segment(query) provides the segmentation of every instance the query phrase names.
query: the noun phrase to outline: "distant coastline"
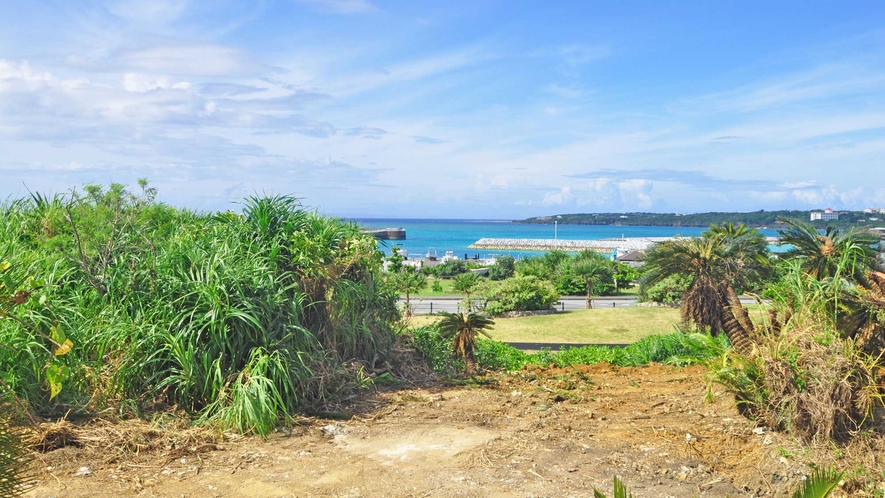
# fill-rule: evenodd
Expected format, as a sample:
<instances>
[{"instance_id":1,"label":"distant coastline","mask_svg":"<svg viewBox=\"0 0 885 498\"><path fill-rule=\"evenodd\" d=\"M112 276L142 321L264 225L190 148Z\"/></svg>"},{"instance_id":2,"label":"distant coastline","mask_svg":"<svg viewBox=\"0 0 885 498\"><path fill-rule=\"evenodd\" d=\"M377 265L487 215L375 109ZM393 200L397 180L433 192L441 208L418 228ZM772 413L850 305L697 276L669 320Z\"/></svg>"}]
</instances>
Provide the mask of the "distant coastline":
<instances>
[{"instance_id":1,"label":"distant coastline","mask_svg":"<svg viewBox=\"0 0 885 498\"><path fill-rule=\"evenodd\" d=\"M711 225L732 222L737 224L741 223L758 228L766 227L775 229L783 225L783 219L795 219L810 222L810 211L789 210L771 211L762 210L753 212L714 212L689 214L667 213L647 213L643 212L627 213L576 213L534 217L513 222L520 224L546 224L583 225L628 226L706 227ZM885 214L869 213L862 211L839 211L839 220L815 220L812 224L821 228L829 226L844 227L885 227Z\"/></svg>"}]
</instances>

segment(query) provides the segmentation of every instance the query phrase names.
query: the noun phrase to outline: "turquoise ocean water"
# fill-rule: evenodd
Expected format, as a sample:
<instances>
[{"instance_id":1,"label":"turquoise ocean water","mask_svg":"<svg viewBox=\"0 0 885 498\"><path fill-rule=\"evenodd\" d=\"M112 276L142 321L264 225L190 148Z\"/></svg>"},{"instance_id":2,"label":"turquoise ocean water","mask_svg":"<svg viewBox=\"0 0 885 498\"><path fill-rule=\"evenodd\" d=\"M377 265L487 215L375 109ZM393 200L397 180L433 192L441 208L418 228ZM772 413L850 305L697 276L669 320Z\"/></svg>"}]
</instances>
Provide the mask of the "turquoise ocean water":
<instances>
[{"instance_id":1,"label":"turquoise ocean water","mask_svg":"<svg viewBox=\"0 0 885 498\"><path fill-rule=\"evenodd\" d=\"M521 238L554 239L554 225L517 224L509 221L489 220L404 219L351 219L361 226L367 228L401 228L406 230L406 240L392 241L383 241L382 247L388 255L392 245L400 246L411 257L422 257L430 250L435 250L441 258L447 250L462 259L466 253L472 258L478 253L481 258L486 256L509 254L516 257L541 254L536 251L482 251L472 250L467 247L481 238ZM696 227L656 227L634 226L580 225L567 225L559 224L557 228L557 239L592 240L622 237L639 237L694 236L699 235L706 228ZM761 230L766 236L777 236L776 230Z\"/></svg>"}]
</instances>

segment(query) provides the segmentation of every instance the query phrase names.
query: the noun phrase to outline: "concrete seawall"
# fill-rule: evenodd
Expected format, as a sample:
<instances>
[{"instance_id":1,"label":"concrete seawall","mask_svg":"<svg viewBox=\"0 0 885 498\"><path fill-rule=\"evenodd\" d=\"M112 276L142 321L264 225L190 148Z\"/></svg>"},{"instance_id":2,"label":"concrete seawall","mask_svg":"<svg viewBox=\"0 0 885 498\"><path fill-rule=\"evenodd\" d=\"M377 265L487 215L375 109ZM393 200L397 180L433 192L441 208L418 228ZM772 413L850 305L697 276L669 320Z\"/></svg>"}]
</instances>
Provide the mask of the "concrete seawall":
<instances>
[{"instance_id":1,"label":"concrete seawall","mask_svg":"<svg viewBox=\"0 0 885 498\"><path fill-rule=\"evenodd\" d=\"M509 250L540 251L561 250L571 252L576 252L591 249L603 253L610 253L616 249L623 251L646 250L656 243L683 238L676 235L676 237L646 237L620 238L593 240L536 239L483 238L468 247L472 249L493 250ZM779 240L773 237L768 237L766 241L770 244L777 244Z\"/></svg>"},{"instance_id":2,"label":"concrete seawall","mask_svg":"<svg viewBox=\"0 0 885 498\"><path fill-rule=\"evenodd\" d=\"M591 249L600 252L610 252L615 249L628 250L644 250L659 242L672 239L675 237L650 237L646 238L627 238L592 240L537 239L514 239L492 238L482 238L470 246L471 249L498 250L520 250L543 251L555 250L572 251L580 251Z\"/></svg>"},{"instance_id":3,"label":"concrete seawall","mask_svg":"<svg viewBox=\"0 0 885 498\"><path fill-rule=\"evenodd\" d=\"M373 235L376 239L383 240L402 240L406 239L406 231L401 228L386 228L382 229L362 229L361 232Z\"/></svg>"}]
</instances>

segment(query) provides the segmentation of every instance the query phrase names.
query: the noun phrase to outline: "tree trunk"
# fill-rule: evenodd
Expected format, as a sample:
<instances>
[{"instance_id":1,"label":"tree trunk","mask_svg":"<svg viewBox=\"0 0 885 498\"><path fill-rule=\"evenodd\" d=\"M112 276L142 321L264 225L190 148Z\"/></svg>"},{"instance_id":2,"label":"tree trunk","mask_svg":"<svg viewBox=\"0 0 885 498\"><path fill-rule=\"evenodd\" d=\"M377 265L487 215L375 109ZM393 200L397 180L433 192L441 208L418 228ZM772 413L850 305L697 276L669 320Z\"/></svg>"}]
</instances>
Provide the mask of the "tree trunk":
<instances>
[{"instance_id":1,"label":"tree trunk","mask_svg":"<svg viewBox=\"0 0 885 498\"><path fill-rule=\"evenodd\" d=\"M472 375L476 373L478 369L476 360L474 352L472 351L468 351L464 358L465 360L466 374Z\"/></svg>"},{"instance_id":2,"label":"tree trunk","mask_svg":"<svg viewBox=\"0 0 885 498\"><path fill-rule=\"evenodd\" d=\"M410 295L407 289L406 294L406 307L404 312L404 316L407 317L411 317L412 313L410 303Z\"/></svg>"},{"instance_id":3,"label":"tree trunk","mask_svg":"<svg viewBox=\"0 0 885 498\"><path fill-rule=\"evenodd\" d=\"M723 331L727 336L732 344L733 348L743 355L748 355L753 351L753 346L748 332L737 319L731 306L727 306L727 291L721 297L721 319Z\"/></svg>"},{"instance_id":4,"label":"tree trunk","mask_svg":"<svg viewBox=\"0 0 885 498\"><path fill-rule=\"evenodd\" d=\"M592 309L592 292L593 286L592 282L587 282L586 285L587 289L586 302L586 309Z\"/></svg>"},{"instance_id":5,"label":"tree trunk","mask_svg":"<svg viewBox=\"0 0 885 498\"><path fill-rule=\"evenodd\" d=\"M747 310L742 304L738 295L732 286L727 284L725 287L727 298L735 317L744 329L751 335L755 330L754 326Z\"/></svg>"}]
</instances>

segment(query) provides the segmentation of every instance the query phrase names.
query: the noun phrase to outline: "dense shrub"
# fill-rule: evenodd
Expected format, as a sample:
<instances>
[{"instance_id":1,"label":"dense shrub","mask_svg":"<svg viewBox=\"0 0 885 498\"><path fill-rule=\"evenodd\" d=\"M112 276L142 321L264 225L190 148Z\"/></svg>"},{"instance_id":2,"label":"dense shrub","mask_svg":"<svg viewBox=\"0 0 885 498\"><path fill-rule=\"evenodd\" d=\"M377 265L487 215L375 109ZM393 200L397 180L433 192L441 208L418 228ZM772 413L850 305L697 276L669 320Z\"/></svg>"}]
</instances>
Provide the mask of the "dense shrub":
<instances>
[{"instance_id":1,"label":"dense shrub","mask_svg":"<svg viewBox=\"0 0 885 498\"><path fill-rule=\"evenodd\" d=\"M665 278L661 281L649 287L644 287L640 289L640 297L642 301L669 304L673 304L678 303L681 299L683 294L691 284L693 278L689 275L680 275L676 274Z\"/></svg>"},{"instance_id":2,"label":"dense shrub","mask_svg":"<svg viewBox=\"0 0 885 498\"><path fill-rule=\"evenodd\" d=\"M515 271L515 260L512 256L506 255L504 256L496 257L496 263L489 267L488 276L489 279L497 281L506 279L512 277Z\"/></svg>"},{"instance_id":3,"label":"dense shrub","mask_svg":"<svg viewBox=\"0 0 885 498\"><path fill-rule=\"evenodd\" d=\"M457 260L450 260L440 264L433 268L434 274L439 277L444 278L448 278L467 272L467 264L462 260L455 259Z\"/></svg>"},{"instance_id":4,"label":"dense shrub","mask_svg":"<svg viewBox=\"0 0 885 498\"><path fill-rule=\"evenodd\" d=\"M369 366L383 359L395 337L390 324L398 318L395 290L380 277L382 256L373 237L361 234L357 226L303 210L295 198L283 196L246 199L242 213L199 214L153 203L154 192L144 183L141 192L132 193L120 185L87 188L85 192L47 199L41 196L0 205L0 248L5 248L10 278L28 285L15 292L25 301L13 311L19 319L34 324L33 330L14 320L0 320L0 371L4 382L37 413L52 415L102 408L126 396L142 407L160 401L186 409L199 418L244 431L267 433L278 420L321 401L356 378L343 365L354 361ZM57 336L71 339L73 346L65 356L56 356L58 369L45 368L46 358L59 354ZM58 397L44 388L63 372L66 379Z\"/></svg>"},{"instance_id":5,"label":"dense shrub","mask_svg":"<svg viewBox=\"0 0 885 498\"><path fill-rule=\"evenodd\" d=\"M473 308L495 316L511 311L528 311L549 309L558 301L559 297L550 283L533 276L519 276L499 282L484 282L476 288Z\"/></svg>"}]
</instances>

